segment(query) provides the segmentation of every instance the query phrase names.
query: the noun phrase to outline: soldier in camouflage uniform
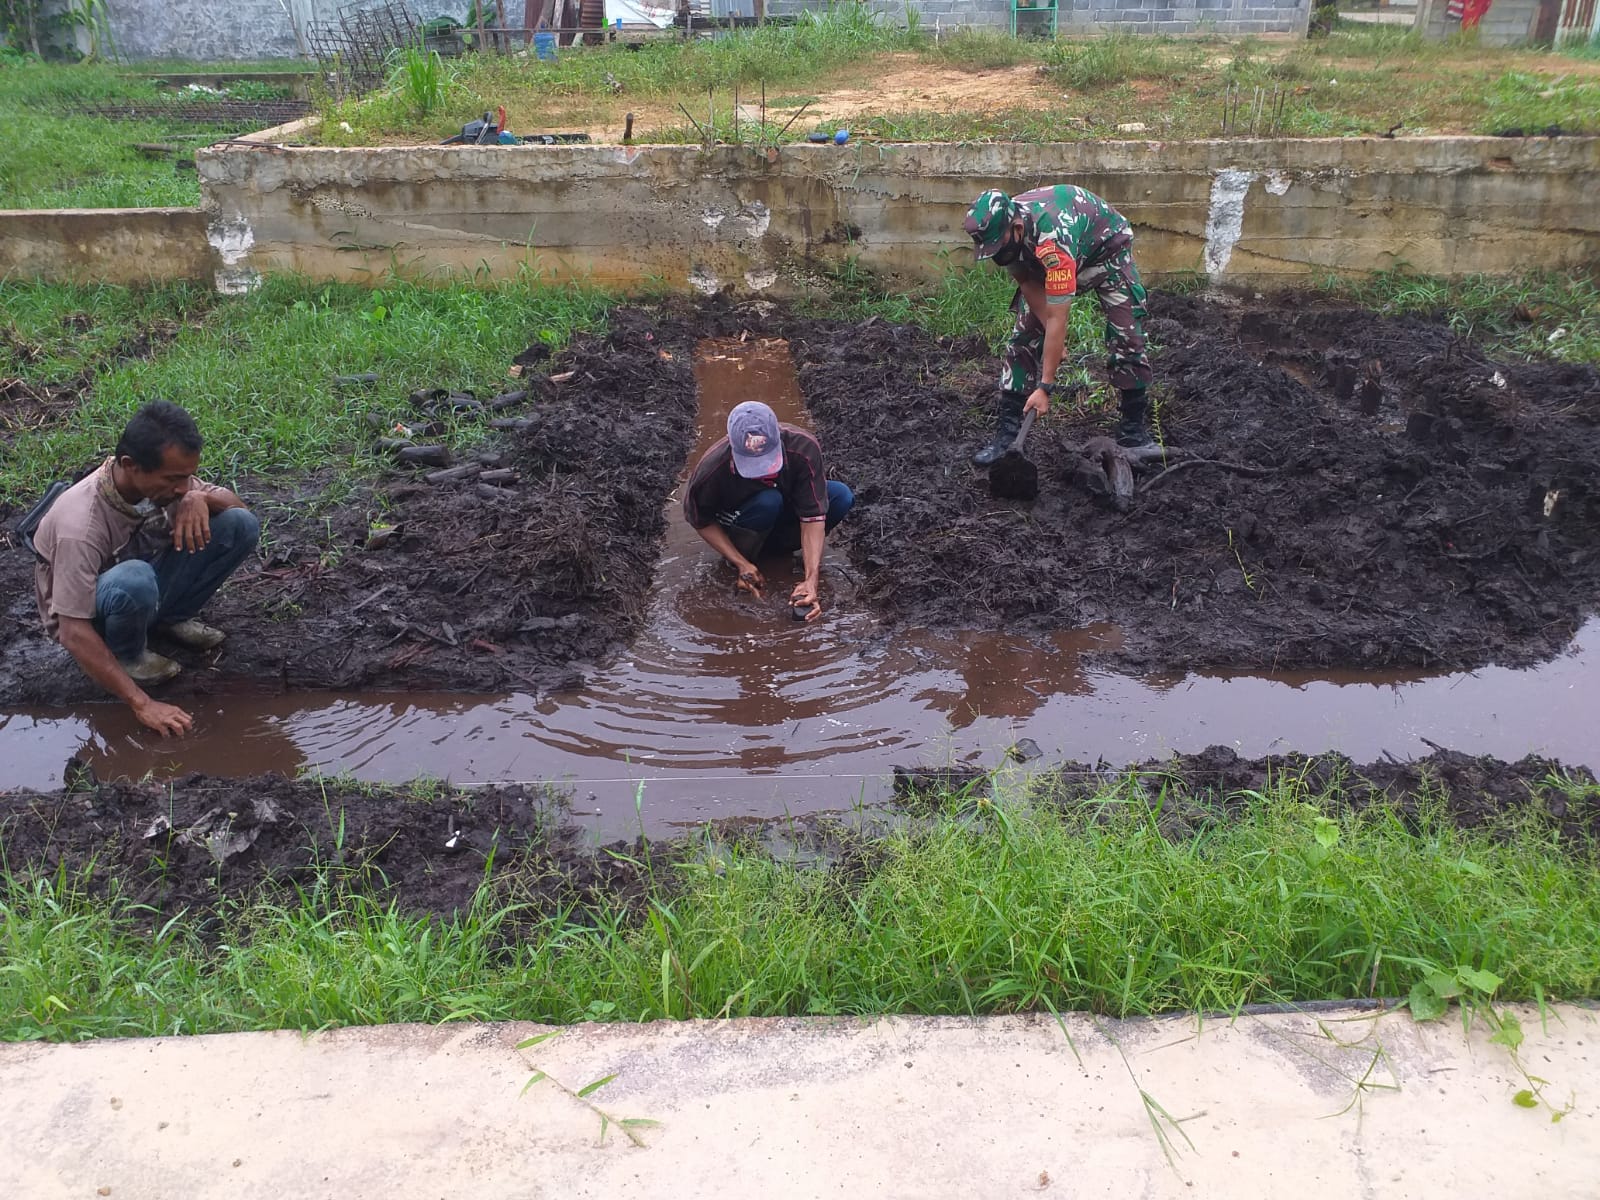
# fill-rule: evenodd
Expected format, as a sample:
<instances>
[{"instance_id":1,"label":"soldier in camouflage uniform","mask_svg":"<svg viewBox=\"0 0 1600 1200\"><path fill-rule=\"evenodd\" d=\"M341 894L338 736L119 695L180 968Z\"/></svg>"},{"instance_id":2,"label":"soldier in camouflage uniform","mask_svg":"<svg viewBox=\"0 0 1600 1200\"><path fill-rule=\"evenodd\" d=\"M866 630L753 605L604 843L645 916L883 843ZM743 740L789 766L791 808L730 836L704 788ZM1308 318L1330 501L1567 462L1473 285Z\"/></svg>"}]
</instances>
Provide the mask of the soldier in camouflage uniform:
<instances>
[{"instance_id":1,"label":"soldier in camouflage uniform","mask_svg":"<svg viewBox=\"0 0 1600 1200\"><path fill-rule=\"evenodd\" d=\"M994 440L973 456L974 465L989 466L1011 446L1027 409L1046 414L1063 357L1071 298L1080 291L1093 290L1105 314L1110 380L1120 393L1122 418L1117 437L1121 445L1136 446L1149 443L1147 390L1151 377L1142 324L1146 294L1131 253L1132 233L1128 220L1098 196L1073 185L1054 185L1011 196L997 189L982 192L970 209L963 226L975 242L977 261L988 259L1008 270L1018 284L1011 307L1018 317L1002 361L998 422Z\"/></svg>"}]
</instances>

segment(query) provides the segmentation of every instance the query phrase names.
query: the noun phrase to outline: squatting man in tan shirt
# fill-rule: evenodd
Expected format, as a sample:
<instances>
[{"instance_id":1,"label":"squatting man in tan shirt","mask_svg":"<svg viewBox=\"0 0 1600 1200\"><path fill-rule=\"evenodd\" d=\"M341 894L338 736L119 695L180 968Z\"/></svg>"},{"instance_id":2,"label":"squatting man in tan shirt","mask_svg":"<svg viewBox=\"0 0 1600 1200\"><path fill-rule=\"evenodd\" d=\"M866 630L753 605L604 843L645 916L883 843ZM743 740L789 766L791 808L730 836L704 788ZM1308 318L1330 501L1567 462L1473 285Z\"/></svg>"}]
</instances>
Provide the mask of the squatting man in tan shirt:
<instances>
[{"instance_id":1,"label":"squatting man in tan shirt","mask_svg":"<svg viewBox=\"0 0 1600 1200\"><path fill-rule=\"evenodd\" d=\"M36 598L43 623L91 679L129 705L141 723L167 736L188 732L193 718L181 708L151 699L142 686L164 682L179 673L181 665L147 648L151 629L189 649L213 649L226 635L196 619L208 599L258 544L259 523L233 492L195 477L203 441L191 416L176 404L158 400L142 406L128 422L111 457L100 468L60 495L45 515L33 540L39 560L35 570Z\"/></svg>"}]
</instances>

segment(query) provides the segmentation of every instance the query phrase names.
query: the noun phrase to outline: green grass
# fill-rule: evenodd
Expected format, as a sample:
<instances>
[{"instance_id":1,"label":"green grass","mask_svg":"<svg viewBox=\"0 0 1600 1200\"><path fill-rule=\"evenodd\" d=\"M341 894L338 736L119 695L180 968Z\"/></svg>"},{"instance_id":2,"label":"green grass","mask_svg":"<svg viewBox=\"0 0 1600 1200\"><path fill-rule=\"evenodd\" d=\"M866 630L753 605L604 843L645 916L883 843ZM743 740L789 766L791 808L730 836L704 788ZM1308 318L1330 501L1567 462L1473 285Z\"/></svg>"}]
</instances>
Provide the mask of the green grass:
<instances>
[{"instance_id":1,"label":"green grass","mask_svg":"<svg viewBox=\"0 0 1600 1200\"><path fill-rule=\"evenodd\" d=\"M940 39L927 48L926 56L930 62L970 71L983 71L1009 68L1039 59L1039 51L1025 41L992 30L962 29Z\"/></svg>"},{"instance_id":2,"label":"green grass","mask_svg":"<svg viewBox=\"0 0 1600 1200\"><path fill-rule=\"evenodd\" d=\"M410 390L424 386L470 388L486 396L513 386L506 373L513 357L538 338L562 346L574 330L600 327L611 297L583 286L550 286L527 280L448 289L390 280L380 289L310 283L280 276L250 295L216 300L197 289L167 288L153 292L27 284L0 284L0 296L14 335L0 343L0 373L42 382L70 377L142 324L159 319L182 321L212 303L203 323L191 319L154 357L123 362L97 372L88 398L74 418L16 435L0 459L0 501L21 502L51 480L106 453L131 411L147 399L168 398L193 408L207 441L204 471L217 479L324 472L352 477L372 470L366 411L403 415ZM380 384L357 393L334 388L336 374L380 373ZM78 335L63 319L86 313L92 333ZM39 347L39 361L19 362L17 340Z\"/></svg>"},{"instance_id":3,"label":"green grass","mask_svg":"<svg viewBox=\"0 0 1600 1200\"><path fill-rule=\"evenodd\" d=\"M755 102L763 84L771 94L887 52L921 44L920 35L891 27L860 4L840 3L820 12L804 12L794 25L771 25L712 40L651 40L635 51L619 45L596 48L562 48L555 63L484 55L464 61L452 72L452 116L429 121L418 117L401 87L361 100L324 102L322 137L327 144L352 145L400 133L432 139L457 132L461 124L488 108L504 103L511 112L513 130L539 126L544 107L612 99L618 92L629 101L674 95L697 98L691 109L699 118L708 88L731 94L737 84L746 102Z\"/></svg>"},{"instance_id":4,"label":"green grass","mask_svg":"<svg viewBox=\"0 0 1600 1200\"><path fill-rule=\"evenodd\" d=\"M1329 291L1380 312L1421 314L1447 322L1453 329L1497 351L1527 357L1546 357L1600 365L1600 276L1589 272L1545 272L1512 279L1478 276L1446 280L1393 271L1380 273L1363 280L1330 280L1324 285Z\"/></svg>"},{"instance_id":5,"label":"green grass","mask_svg":"<svg viewBox=\"0 0 1600 1200\"><path fill-rule=\"evenodd\" d=\"M873 840L842 869L822 869L712 843L686 862L654 865L649 902L540 913L517 905L515 868L481 889L471 909L443 922L414 917L338 887L336 875L301 895L228 905L208 942L181 916L152 927L151 915L115 898L91 899L69 878L9 879L0 890L0 1037L53 1040L405 1021L624 1019L820 1014L951 1013L1088 1010L1120 1016L1181 1010L1236 1010L1243 1004L1404 995L1430 971L1487 970L1504 979L1497 1000L1590 997L1600 985L1600 874L1593 844L1563 842L1554 829L1531 817L1515 828L1463 833L1428 805L1411 829L1390 813L1336 811L1283 778L1265 795L1243 794L1244 811L1184 841L1165 838L1148 803L1114 787L1066 815L1017 799L979 806L956 801L922 827Z\"/></svg>"},{"instance_id":6,"label":"green grass","mask_svg":"<svg viewBox=\"0 0 1600 1200\"><path fill-rule=\"evenodd\" d=\"M1133 80L1170 80L1184 78L1197 68L1203 56L1201 48L1193 42L1179 42L1169 38L1114 32L1093 40L1051 43L1045 53L1045 68L1057 83L1080 91Z\"/></svg>"},{"instance_id":7,"label":"green grass","mask_svg":"<svg viewBox=\"0 0 1600 1200\"><path fill-rule=\"evenodd\" d=\"M7 132L0 140L0 208L19 208L188 206L199 203L198 175L191 169L178 169L172 157L149 158L133 148L135 143L173 144L189 151L242 130L154 120L122 121L71 113L74 104L126 100L156 102L163 94L151 81L130 79L123 72L104 64L67 66L10 60L0 65L0 124Z\"/></svg>"}]
</instances>

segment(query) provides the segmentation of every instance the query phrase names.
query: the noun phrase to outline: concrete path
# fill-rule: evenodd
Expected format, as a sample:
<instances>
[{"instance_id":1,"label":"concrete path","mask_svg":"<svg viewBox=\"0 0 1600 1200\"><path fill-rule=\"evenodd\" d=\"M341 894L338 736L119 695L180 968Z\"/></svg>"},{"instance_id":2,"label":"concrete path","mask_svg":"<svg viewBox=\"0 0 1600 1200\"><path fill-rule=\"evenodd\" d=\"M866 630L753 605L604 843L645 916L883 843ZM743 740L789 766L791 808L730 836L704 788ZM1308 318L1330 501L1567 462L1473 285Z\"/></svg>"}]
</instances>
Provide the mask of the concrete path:
<instances>
[{"instance_id":1,"label":"concrete path","mask_svg":"<svg viewBox=\"0 0 1600 1200\"><path fill-rule=\"evenodd\" d=\"M583 1197L853 1198L1138 1197L1564 1197L1596 1194L1600 1169L1600 1028L1591 1012L1561 1007L1543 1030L1537 1013L1523 1010L1523 1060L1558 1106L1574 1106L1562 1122L1512 1103L1526 1082L1501 1048L1452 1019L1420 1027L1401 1014L1315 1013L1198 1023L1192 1018L1103 1024L1068 1019L1077 1057L1055 1021L1033 1018L739 1021L574 1027L524 1051L517 1042L544 1030L531 1026L376 1027L306 1037L285 1033L0 1048L0 1195L18 1200L228 1197L232 1200ZM602 1141L601 1117L660 1122L608 1128Z\"/></svg>"}]
</instances>

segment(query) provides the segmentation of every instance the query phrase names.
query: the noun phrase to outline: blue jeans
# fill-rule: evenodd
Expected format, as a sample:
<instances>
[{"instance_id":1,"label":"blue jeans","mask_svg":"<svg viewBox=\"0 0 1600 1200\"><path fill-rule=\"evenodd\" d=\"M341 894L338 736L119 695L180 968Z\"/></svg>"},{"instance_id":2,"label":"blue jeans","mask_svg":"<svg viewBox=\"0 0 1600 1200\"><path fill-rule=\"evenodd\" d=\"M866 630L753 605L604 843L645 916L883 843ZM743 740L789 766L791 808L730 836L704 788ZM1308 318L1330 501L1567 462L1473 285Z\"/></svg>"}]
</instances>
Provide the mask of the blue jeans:
<instances>
[{"instance_id":1,"label":"blue jeans","mask_svg":"<svg viewBox=\"0 0 1600 1200\"><path fill-rule=\"evenodd\" d=\"M791 553L800 548L800 519L777 488L769 488L753 497L723 522L731 539L745 556L752 559L762 553L776 554ZM854 497L850 488L842 482L831 480L827 484L828 505L825 521L825 532L830 532L853 507Z\"/></svg>"},{"instance_id":2,"label":"blue jeans","mask_svg":"<svg viewBox=\"0 0 1600 1200\"><path fill-rule=\"evenodd\" d=\"M136 660L145 649L149 629L156 624L174 624L194 617L227 578L254 550L259 538L259 521L248 509L234 508L210 516L210 540L204 549L193 553L169 548L152 561L134 559L117 564L101 574L97 580L95 626L114 655L125 661Z\"/></svg>"}]
</instances>

